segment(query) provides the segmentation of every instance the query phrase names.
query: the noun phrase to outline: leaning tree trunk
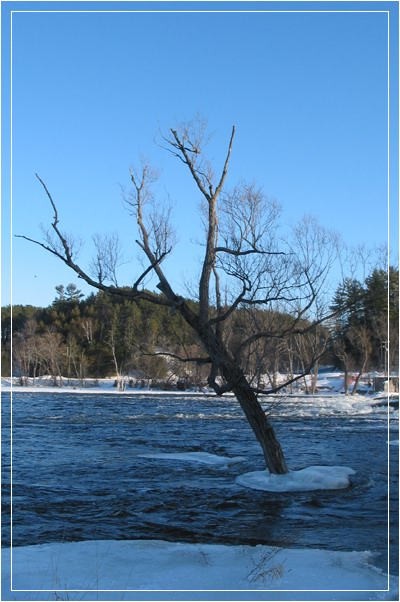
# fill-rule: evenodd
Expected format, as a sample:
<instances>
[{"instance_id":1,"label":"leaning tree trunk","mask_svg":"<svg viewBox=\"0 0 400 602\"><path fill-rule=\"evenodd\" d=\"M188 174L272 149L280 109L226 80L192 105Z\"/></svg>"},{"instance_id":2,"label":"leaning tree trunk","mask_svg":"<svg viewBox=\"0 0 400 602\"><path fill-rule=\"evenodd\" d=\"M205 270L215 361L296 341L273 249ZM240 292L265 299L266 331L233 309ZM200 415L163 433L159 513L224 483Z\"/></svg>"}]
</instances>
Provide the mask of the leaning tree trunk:
<instances>
[{"instance_id":1,"label":"leaning tree trunk","mask_svg":"<svg viewBox=\"0 0 400 602\"><path fill-rule=\"evenodd\" d=\"M274 430L260 404L255 394L246 382L245 386L241 384L233 387L233 391L254 433L262 448L267 467L270 472L274 474L285 474L288 472L282 448L276 437Z\"/></svg>"},{"instance_id":2,"label":"leaning tree trunk","mask_svg":"<svg viewBox=\"0 0 400 602\"><path fill-rule=\"evenodd\" d=\"M233 358L222 339L209 324L204 325L185 302L181 302L178 306L180 313L200 338L210 358L213 365L218 367L228 387L235 395L262 449L268 470L274 474L286 474L288 471L281 446L276 437L274 430L260 404L255 393L248 382L244 373L237 361ZM165 287L159 286L161 292L169 292Z\"/></svg>"},{"instance_id":3,"label":"leaning tree trunk","mask_svg":"<svg viewBox=\"0 0 400 602\"><path fill-rule=\"evenodd\" d=\"M229 383L233 383L232 390L236 397L246 417L248 422L261 446L266 464L269 471L274 474L285 474L288 472L282 448L275 434L274 430L261 406L255 393L250 386L245 376L240 368L235 363L227 362L223 363L221 367L225 380Z\"/></svg>"}]
</instances>

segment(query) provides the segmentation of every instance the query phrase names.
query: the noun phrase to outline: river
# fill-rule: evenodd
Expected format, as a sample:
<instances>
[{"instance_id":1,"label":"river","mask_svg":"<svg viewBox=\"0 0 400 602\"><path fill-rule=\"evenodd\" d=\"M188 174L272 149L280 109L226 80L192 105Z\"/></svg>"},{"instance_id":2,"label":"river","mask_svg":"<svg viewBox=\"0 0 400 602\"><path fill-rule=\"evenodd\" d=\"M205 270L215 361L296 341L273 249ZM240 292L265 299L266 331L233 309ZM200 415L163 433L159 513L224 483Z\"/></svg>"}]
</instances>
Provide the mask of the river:
<instances>
[{"instance_id":1,"label":"river","mask_svg":"<svg viewBox=\"0 0 400 602\"><path fill-rule=\"evenodd\" d=\"M277 434L282 443L289 468L294 470L313 465L339 465L352 467L356 472L348 489L294 493L270 493L243 488L234 482L238 475L263 468L262 454L236 400L202 395L102 394L36 392L12 394L6 393L2 395L3 509L3 545L21 546L48 542L105 539L160 539L172 541L236 544L262 544L348 551L372 550L377 553L375 564L387 571L389 548L391 572L396 573L398 564L398 445L387 445L388 437L398 440L398 412L358 398L352 405L339 398L286 398L269 407ZM184 453L201 451L222 456L243 456L244 461L225 467L188 462L139 457L147 453ZM12 439L12 500L10 461ZM388 526L388 490L390 502L389 531Z\"/></svg>"}]
</instances>

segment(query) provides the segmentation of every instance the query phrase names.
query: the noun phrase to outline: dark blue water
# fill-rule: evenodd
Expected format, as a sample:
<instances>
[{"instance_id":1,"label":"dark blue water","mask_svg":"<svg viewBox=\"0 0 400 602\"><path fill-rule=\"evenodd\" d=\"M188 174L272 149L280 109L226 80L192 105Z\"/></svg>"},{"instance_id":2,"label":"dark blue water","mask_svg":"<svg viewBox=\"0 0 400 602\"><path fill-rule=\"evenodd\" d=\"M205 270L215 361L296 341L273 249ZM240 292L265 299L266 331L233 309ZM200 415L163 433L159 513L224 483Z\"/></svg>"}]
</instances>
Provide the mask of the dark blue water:
<instances>
[{"instance_id":1,"label":"dark blue water","mask_svg":"<svg viewBox=\"0 0 400 602\"><path fill-rule=\"evenodd\" d=\"M398 447L387 444L389 429L392 438L397 439L397 412L380 408L368 413L344 413L332 407L320 412L310 406L305 410L301 399L282 402L274 411L274 424L291 470L311 465L344 465L357 470L350 487L345 490L278 494L245 489L235 483L235 477L246 472L263 469L263 459L257 443L235 400L198 396L172 396L47 393L14 393L12 403L12 505L11 499L10 448L10 394L4 394L2 403L3 425L3 545L23 545L76 540L151 538L175 541L235 544L271 544L344 550L374 550L378 555L375 564L387 570L389 548L391 572L397 573L398 550ZM179 461L141 458L139 454L155 452L188 452L202 451L225 456L244 456L244 462L225 468ZM390 500L390 527L388 531L388 493ZM12 535L10 516L12 508Z\"/></svg>"}]
</instances>

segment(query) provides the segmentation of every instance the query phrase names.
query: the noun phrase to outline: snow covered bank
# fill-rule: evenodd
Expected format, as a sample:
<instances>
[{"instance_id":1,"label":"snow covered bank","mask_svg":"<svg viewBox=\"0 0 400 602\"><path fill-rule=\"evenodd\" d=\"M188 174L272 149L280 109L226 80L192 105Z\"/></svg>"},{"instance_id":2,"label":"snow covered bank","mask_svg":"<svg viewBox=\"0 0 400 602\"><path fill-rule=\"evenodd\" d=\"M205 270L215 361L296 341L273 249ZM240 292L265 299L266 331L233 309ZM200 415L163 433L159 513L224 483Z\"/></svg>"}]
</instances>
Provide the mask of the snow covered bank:
<instances>
[{"instance_id":1,"label":"snow covered bank","mask_svg":"<svg viewBox=\"0 0 400 602\"><path fill-rule=\"evenodd\" d=\"M334 466L310 466L301 470L291 471L287 474L281 475L270 474L267 470L251 472L237 477L236 482L242 486L254 489L275 492L287 492L342 489L348 487L350 484L349 476L355 474L355 471L348 467Z\"/></svg>"},{"instance_id":2,"label":"snow covered bank","mask_svg":"<svg viewBox=\"0 0 400 602\"><path fill-rule=\"evenodd\" d=\"M154 540L92 541L43 545L13 548L12 592L10 588L10 549L2 550L3 579L2 584L2 600L398 600L398 579L388 577L373 565L373 555L368 552L337 552L314 549L286 549L263 546L233 546L175 543Z\"/></svg>"},{"instance_id":3,"label":"snow covered bank","mask_svg":"<svg viewBox=\"0 0 400 602\"><path fill-rule=\"evenodd\" d=\"M127 386L123 391L117 389L114 378L96 379L87 380L85 386L77 384L67 384L67 378L62 386L55 386L51 384L51 379L43 377L37 379L29 385L23 385L19 384L18 379L2 377L1 382L1 390L5 392L24 393L41 393L94 394L112 394L120 396L129 395L142 395L146 394L157 395L173 395L182 396L190 394L205 395L215 395L214 391L210 389L180 391L176 389L167 390L161 389L155 389L148 387L142 387L135 388Z\"/></svg>"},{"instance_id":4,"label":"snow covered bank","mask_svg":"<svg viewBox=\"0 0 400 602\"><path fill-rule=\"evenodd\" d=\"M62 386L54 386L52 377L42 376L30 380L29 385L21 385L18 377L1 377L1 390L25 393L68 393L91 394L112 394L120 396L129 395L142 395L146 394L183 396L188 395L215 396L215 392L210 387L188 389L186 390L154 388L149 386L135 387L126 386L122 391L115 386L116 378L88 379L83 383L77 380L64 378ZM274 400L281 402L301 399L304 405L308 406L318 400L317 406L328 408L333 400L337 411L345 411L362 410L379 401L384 405L389 402L398 403L399 393L382 392L373 394L371 390L368 395L344 395L341 387L338 382L327 390L322 390L326 375L322 375L317 382L321 382L321 389L314 394L306 394L301 390L291 393L286 392L270 396L260 396L261 401ZM232 393L226 393L225 398L234 397Z\"/></svg>"}]
</instances>

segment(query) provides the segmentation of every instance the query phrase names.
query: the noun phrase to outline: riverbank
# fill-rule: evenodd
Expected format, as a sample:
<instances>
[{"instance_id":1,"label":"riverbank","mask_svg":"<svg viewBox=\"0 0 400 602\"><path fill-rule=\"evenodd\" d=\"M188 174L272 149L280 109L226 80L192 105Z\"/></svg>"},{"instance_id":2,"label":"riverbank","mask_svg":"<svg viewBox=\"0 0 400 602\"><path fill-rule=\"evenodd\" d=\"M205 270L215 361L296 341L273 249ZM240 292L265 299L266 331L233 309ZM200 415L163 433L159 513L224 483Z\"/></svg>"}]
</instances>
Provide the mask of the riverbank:
<instances>
[{"instance_id":1,"label":"riverbank","mask_svg":"<svg viewBox=\"0 0 400 602\"><path fill-rule=\"evenodd\" d=\"M68 393L91 394L105 394L132 395L136 394L171 395L185 396L189 394L215 396L215 392L211 388L203 387L191 388L184 390L173 387L166 389L147 386L125 386L122 390L117 388L115 378L93 379L87 379L83 382L76 379L64 379L62 385L54 386L52 377L41 377L34 379L29 379L29 385L22 385L19 378L1 377L1 391L8 391L28 393ZM372 392L362 395L344 395L341 389L341 379L336 375L335 381L329 389L323 390L323 386L314 394L307 394L301 391L273 394L267 397L275 397L279 399L292 397L309 399L314 398L330 398L335 397L352 400L398 400L400 393L384 392ZM230 392L223 396L234 396ZM322 382L327 380L325 374Z\"/></svg>"},{"instance_id":2,"label":"riverbank","mask_svg":"<svg viewBox=\"0 0 400 602\"><path fill-rule=\"evenodd\" d=\"M83 383L78 380L72 379L65 379L62 385L56 386L52 383L52 379L48 377L42 377L35 379L30 379L30 385L21 385L18 378L8 378L2 377L1 382L1 390L27 393L61 393L98 394L116 394L120 395L129 394L142 394L151 393L157 395L173 394L176 395L186 395L192 393L199 394L216 395L211 389L204 388L200 389L180 390L173 388L168 389L154 388L149 386L137 387L125 386L122 390L117 388L115 384L115 378L95 379L87 379Z\"/></svg>"},{"instance_id":3,"label":"riverbank","mask_svg":"<svg viewBox=\"0 0 400 602\"><path fill-rule=\"evenodd\" d=\"M264 546L235 546L177 543L157 540L126 540L122 541L93 541L49 544L14 548L12 553L13 587L11 592L10 550L2 550L3 579L2 584L2 600L197 600L398 600L398 579L373 566L374 556L368 552L339 552L306 548L292 549Z\"/></svg>"}]
</instances>

